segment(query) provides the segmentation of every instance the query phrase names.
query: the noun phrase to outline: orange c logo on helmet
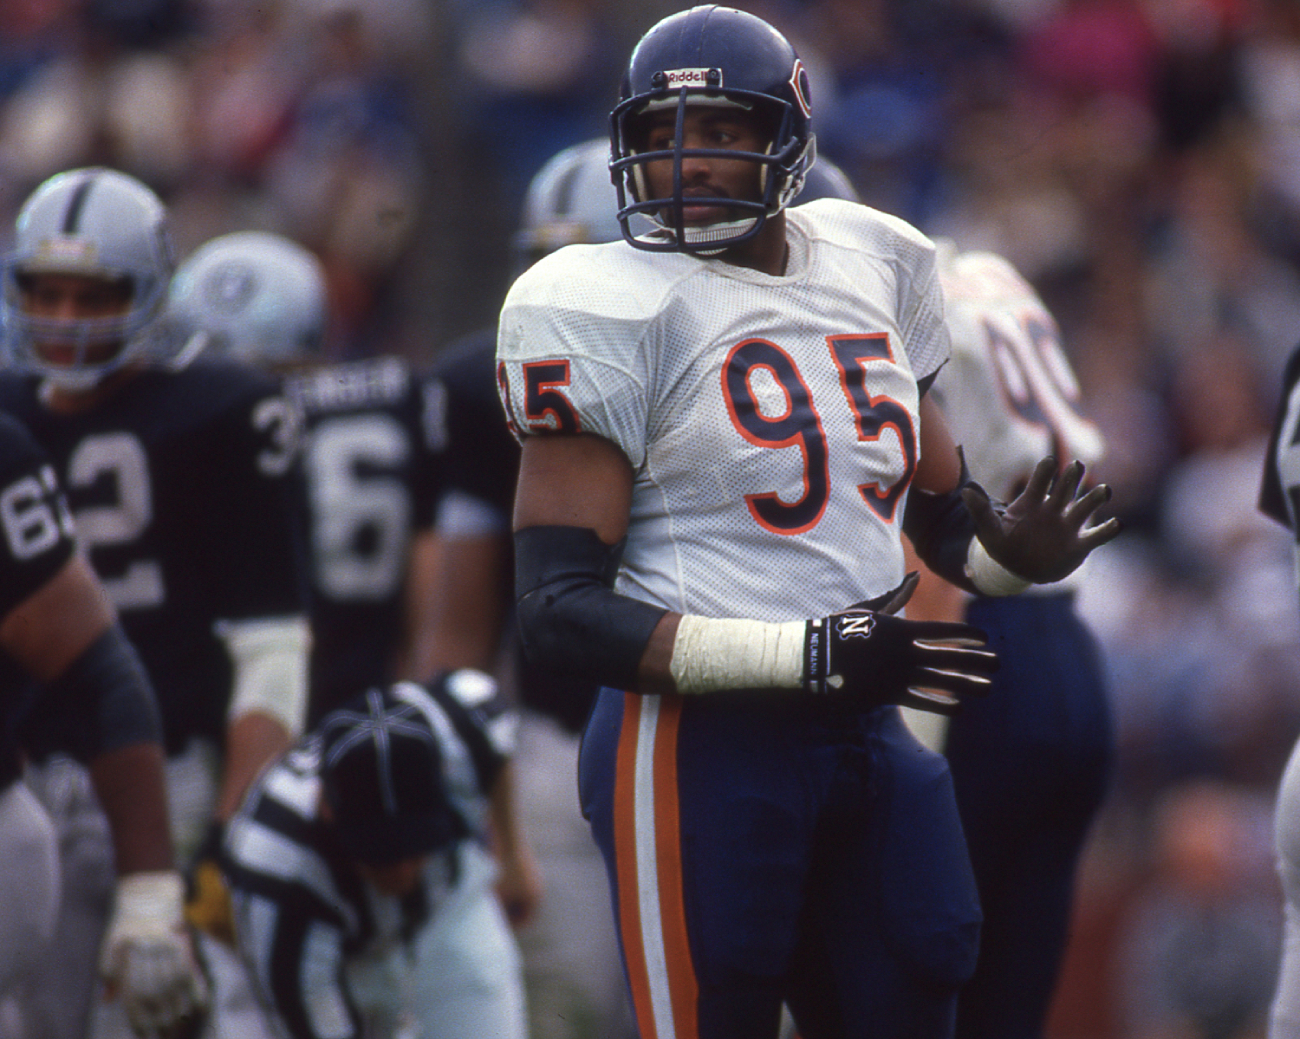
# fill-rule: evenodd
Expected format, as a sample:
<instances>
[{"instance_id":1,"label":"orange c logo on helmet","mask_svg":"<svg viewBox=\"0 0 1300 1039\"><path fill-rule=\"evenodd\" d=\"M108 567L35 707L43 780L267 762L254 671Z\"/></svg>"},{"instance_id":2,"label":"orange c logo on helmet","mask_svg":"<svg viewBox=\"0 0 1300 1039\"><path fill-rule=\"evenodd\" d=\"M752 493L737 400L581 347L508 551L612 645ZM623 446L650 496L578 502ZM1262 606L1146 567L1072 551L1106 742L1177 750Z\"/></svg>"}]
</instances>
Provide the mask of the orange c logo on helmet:
<instances>
[{"instance_id":1,"label":"orange c logo on helmet","mask_svg":"<svg viewBox=\"0 0 1300 1039\"><path fill-rule=\"evenodd\" d=\"M789 82L796 100L805 118L811 118L811 109L808 97L808 77L801 59L796 58Z\"/></svg>"}]
</instances>

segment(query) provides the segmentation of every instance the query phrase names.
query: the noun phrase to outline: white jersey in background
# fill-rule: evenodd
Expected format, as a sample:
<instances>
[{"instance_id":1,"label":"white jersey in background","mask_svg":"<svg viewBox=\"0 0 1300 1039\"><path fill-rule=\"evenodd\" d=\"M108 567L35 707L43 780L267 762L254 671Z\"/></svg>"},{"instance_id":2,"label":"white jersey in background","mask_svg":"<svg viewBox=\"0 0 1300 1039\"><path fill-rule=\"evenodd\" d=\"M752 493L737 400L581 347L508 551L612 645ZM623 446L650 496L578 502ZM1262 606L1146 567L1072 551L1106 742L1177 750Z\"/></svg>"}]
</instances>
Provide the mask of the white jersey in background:
<instances>
[{"instance_id":1,"label":"white jersey in background","mask_svg":"<svg viewBox=\"0 0 1300 1039\"><path fill-rule=\"evenodd\" d=\"M950 242L939 242L938 262L952 344L952 358L935 381L933 391L975 479L994 497L1010 502L1019 491L1022 482L1041 458L1052 453L1063 462L1078 459L1091 468L1102 456L1105 445L1099 429L1079 412L1079 386L1061 347L1057 325L1032 287L1006 260L990 252L957 252Z\"/></svg>"},{"instance_id":2,"label":"white jersey in background","mask_svg":"<svg viewBox=\"0 0 1300 1039\"><path fill-rule=\"evenodd\" d=\"M551 429L599 434L619 446L634 468L631 532L616 591L672 610L706 616L745 616L773 622L819 615L896 586L905 566L896 529L917 460L919 403L916 382L936 372L949 351L931 241L895 217L839 200L822 200L788 211L790 257L782 277L688 255L641 252L624 243L566 247L540 261L516 282L503 306L498 346L499 374L510 420L519 434Z\"/></svg>"}]
</instances>

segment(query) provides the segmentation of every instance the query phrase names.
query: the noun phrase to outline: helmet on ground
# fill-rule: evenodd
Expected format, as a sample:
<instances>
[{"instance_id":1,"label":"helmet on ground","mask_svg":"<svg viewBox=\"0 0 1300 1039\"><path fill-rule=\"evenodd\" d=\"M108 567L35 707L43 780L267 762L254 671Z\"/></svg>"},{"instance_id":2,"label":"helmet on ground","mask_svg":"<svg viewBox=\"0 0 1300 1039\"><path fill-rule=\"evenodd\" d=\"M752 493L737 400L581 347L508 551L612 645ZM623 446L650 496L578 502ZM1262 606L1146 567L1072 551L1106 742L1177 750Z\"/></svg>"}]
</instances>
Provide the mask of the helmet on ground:
<instances>
[{"instance_id":1,"label":"helmet on ground","mask_svg":"<svg viewBox=\"0 0 1300 1039\"><path fill-rule=\"evenodd\" d=\"M623 83L620 102L611 114L612 168L623 236L636 247L653 251L718 252L756 236L768 217L780 212L797 195L815 155L807 72L788 40L767 22L752 14L716 5L703 5L666 17L649 30L635 47ZM689 156L715 156L752 161L761 168L759 199L691 198L691 204L724 206L740 213L737 219L700 227L685 225L681 177L682 159ZM687 105L733 106L754 113L762 119L769 136L765 152L682 148L682 133ZM667 150L645 151L647 114L664 109L676 109L675 145ZM648 198L647 162L672 159L674 171L672 196ZM652 218L661 232L637 237L627 223L638 212Z\"/></svg>"},{"instance_id":2,"label":"helmet on ground","mask_svg":"<svg viewBox=\"0 0 1300 1039\"><path fill-rule=\"evenodd\" d=\"M172 344L159 321L174 262L165 206L151 190L132 177L110 169L95 167L62 172L43 182L23 204L17 216L13 251L5 258L0 316L6 350L14 367L40 372L58 385L77 391L91 388L111 372L136 359L166 357ZM125 303L120 313L99 317L43 316L29 312L26 297L33 279L46 274L79 276L121 285ZM53 359L50 348L63 355Z\"/></svg>"},{"instance_id":3,"label":"helmet on ground","mask_svg":"<svg viewBox=\"0 0 1300 1039\"><path fill-rule=\"evenodd\" d=\"M245 231L219 236L203 244L181 264L173 278L169 295L169 318L178 333L195 349L200 342L212 349L257 364L275 364L296 361L320 352L329 319L324 270L313 253L285 237L267 232Z\"/></svg>"}]
</instances>

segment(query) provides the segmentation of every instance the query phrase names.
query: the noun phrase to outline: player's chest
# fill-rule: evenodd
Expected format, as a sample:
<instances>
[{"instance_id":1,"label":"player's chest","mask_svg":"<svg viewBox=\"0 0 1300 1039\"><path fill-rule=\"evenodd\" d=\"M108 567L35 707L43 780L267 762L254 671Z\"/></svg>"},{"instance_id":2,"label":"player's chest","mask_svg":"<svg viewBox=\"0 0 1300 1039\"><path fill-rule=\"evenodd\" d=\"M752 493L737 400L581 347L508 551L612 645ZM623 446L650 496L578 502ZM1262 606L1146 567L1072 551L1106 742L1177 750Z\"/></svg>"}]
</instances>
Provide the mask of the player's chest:
<instances>
[{"instance_id":1,"label":"player's chest","mask_svg":"<svg viewBox=\"0 0 1300 1039\"><path fill-rule=\"evenodd\" d=\"M666 340L659 354L651 400L651 435L685 428L723 448L736 435L753 447L788 446L803 440L876 437L883 425L903 421L914 426L919 395L897 322L881 310L823 296L812 303L794 297L798 305L753 307L713 318Z\"/></svg>"}]
</instances>

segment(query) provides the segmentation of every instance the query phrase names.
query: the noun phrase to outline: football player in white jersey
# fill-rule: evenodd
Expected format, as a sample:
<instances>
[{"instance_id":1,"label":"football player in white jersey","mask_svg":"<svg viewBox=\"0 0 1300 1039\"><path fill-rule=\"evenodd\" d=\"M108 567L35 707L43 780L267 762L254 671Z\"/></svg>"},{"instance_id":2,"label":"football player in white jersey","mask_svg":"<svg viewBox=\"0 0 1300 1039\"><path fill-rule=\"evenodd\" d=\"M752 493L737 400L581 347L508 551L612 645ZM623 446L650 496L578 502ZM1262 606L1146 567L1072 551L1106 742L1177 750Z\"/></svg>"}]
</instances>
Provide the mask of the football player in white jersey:
<instances>
[{"instance_id":1,"label":"football player in white jersey","mask_svg":"<svg viewBox=\"0 0 1300 1039\"><path fill-rule=\"evenodd\" d=\"M1277 988L1270 1011L1269 1039L1300 1039L1300 742L1291 754L1280 783L1275 810L1274 829L1277 868L1285 901L1284 934ZM1296 540L1296 576L1300 582L1300 346L1289 359L1284 375L1281 398L1264 467L1259 504L1261 511L1289 528Z\"/></svg>"},{"instance_id":2,"label":"football player in white jersey","mask_svg":"<svg viewBox=\"0 0 1300 1039\"><path fill-rule=\"evenodd\" d=\"M1119 529L1114 520L1089 526L1108 489L1078 494L1083 466L1040 462L1025 492L1002 510L964 478L941 412L924 393L949 351L931 241L900 220L854 204L827 199L786 211L815 155L806 76L787 40L757 16L710 5L675 14L652 27L634 50L610 127L624 242L563 248L530 268L511 288L499 321L498 378L508 417L523 444L514 518L519 623L526 650L538 661L604 686L583 736L579 795L606 860L637 1026L645 1036L774 1037L784 999L804 1037L942 1035L951 1030L957 990L973 969L981 917L945 762L911 738L894 705L907 703L942 712L986 691L997 660L973 626L905 620L894 612L907 595L900 526L935 570L970 588L1003 595L1064 576ZM639 213L658 225L638 237L627 223Z\"/></svg>"},{"instance_id":3,"label":"football player in white jersey","mask_svg":"<svg viewBox=\"0 0 1300 1039\"><path fill-rule=\"evenodd\" d=\"M1066 945L1076 865L1091 823L1105 795L1115 741L1098 644L1073 607L1078 571L1062 582L1036 586L1020 597L975 597L927 573L908 608L911 617L966 621L986 631L1002 659L992 694L951 719L908 712L909 720L930 746L943 750L949 762L984 915L977 971L959 995L956 1039L1034 1039L1042 1035ZM931 387L974 478L995 497L1014 498L1044 454L1097 463L1105 444L1097 427L1082 415L1079 386L1060 344L1056 323L1033 288L1004 257L981 251L961 252L951 241L939 241L938 264L953 355Z\"/></svg>"}]
</instances>

